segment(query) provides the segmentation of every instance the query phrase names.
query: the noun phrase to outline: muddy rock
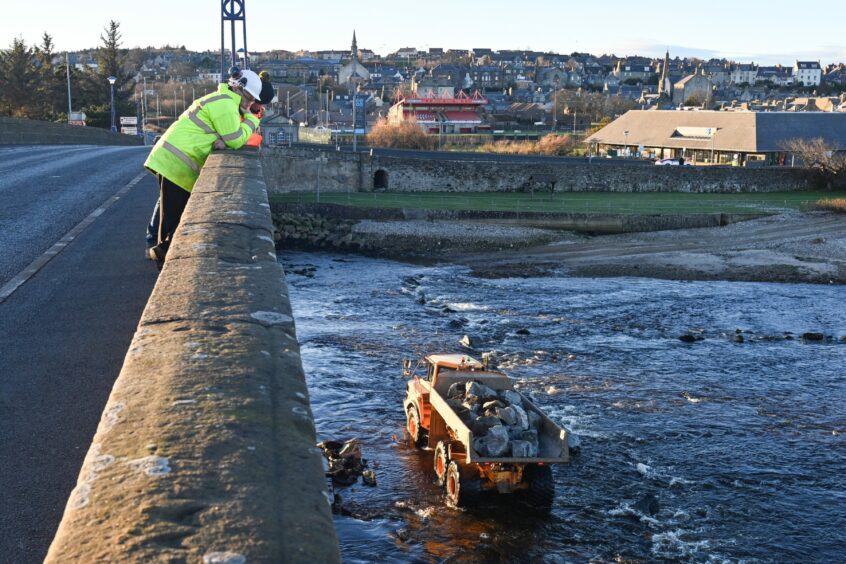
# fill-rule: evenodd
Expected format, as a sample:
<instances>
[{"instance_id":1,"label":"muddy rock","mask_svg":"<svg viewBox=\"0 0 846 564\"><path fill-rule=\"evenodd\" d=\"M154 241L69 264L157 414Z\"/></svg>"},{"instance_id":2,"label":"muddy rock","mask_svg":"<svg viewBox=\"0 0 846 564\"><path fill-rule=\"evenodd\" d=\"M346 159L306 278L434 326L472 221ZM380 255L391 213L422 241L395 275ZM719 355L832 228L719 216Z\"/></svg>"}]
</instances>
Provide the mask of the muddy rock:
<instances>
[{"instance_id":1,"label":"muddy rock","mask_svg":"<svg viewBox=\"0 0 846 564\"><path fill-rule=\"evenodd\" d=\"M339 441L324 441L317 445L323 452L328 464L326 475L332 479L333 483L344 486L350 485L356 482L358 478L367 468L367 460L362 458L361 446L358 439L352 439L343 443Z\"/></svg>"},{"instance_id":2,"label":"muddy rock","mask_svg":"<svg viewBox=\"0 0 846 564\"><path fill-rule=\"evenodd\" d=\"M362 482L366 485L372 487L376 487L377 483L375 472L373 470L367 469L362 472Z\"/></svg>"},{"instance_id":3,"label":"muddy rock","mask_svg":"<svg viewBox=\"0 0 846 564\"><path fill-rule=\"evenodd\" d=\"M469 402L471 397L476 399L475 403L479 403L497 398L497 393L489 387L474 381L466 382L466 397Z\"/></svg>"},{"instance_id":4,"label":"muddy rock","mask_svg":"<svg viewBox=\"0 0 846 564\"><path fill-rule=\"evenodd\" d=\"M508 449L509 445L509 440L508 433L505 427L501 425L495 425L489 429L487 435L474 440L473 446L479 455L485 457L500 457L504 455Z\"/></svg>"},{"instance_id":5,"label":"muddy rock","mask_svg":"<svg viewBox=\"0 0 846 564\"><path fill-rule=\"evenodd\" d=\"M526 441L518 440L512 440L511 443L511 455L514 457L520 457L527 458L535 456L531 443Z\"/></svg>"},{"instance_id":6,"label":"muddy rock","mask_svg":"<svg viewBox=\"0 0 846 564\"><path fill-rule=\"evenodd\" d=\"M466 400L462 403L462 407L474 415L478 415L480 411L480 407L478 403L472 403L468 400Z\"/></svg>"},{"instance_id":7,"label":"muddy rock","mask_svg":"<svg viewBox=\"0 0 846 564\"><path fill-rule=\"evenodd\" d=\"M475 419L471 428L472 428L474 435L479 436L483 436L488 433L489 429L497 425L501 425L501 420L494 416L480 416Z\"/></svg>"},{"instance_id":8,"label":"muddy rock","mask_svg":"<svg viewBox=\"0 0 846 564\"><path fill-rule=\"evenodd\" d=\"M465 391L466 387L465 383L457 382L451 385L448 390L447 395L448 398L463 398Z\"/></svg>"},{"instance_id":9,"label":"muddy rock","mask_svg":"<svg viewBox=\"0 0 846 564\"><path fill-rule=\"evenodd\" d=\"M493 400L484 403L482 407L485 411L492 410L496 408L503 408L507 406L499 400Z\"/></svg>"},{"instance_id":10,"label":"muddy rock","mask_svg":"<svg viewBox=\"0 0 846 564\"><path fill-rule=\"evenodd\" d=\"M520 405L516 404L506 408L513 410L517 415L517 425L521 427L522 429L527 430L529 429L529 422L527 413Z\"/></svg>"},{"instance_id":11,"label":"muddy rock","mask_svg":"<svg viewBox=\"0 0 846 564\"><path fill-rule=\"evenodd\" d=\"M472 350L477 346L477 342L474 338L469 335L465 335L460 339L459 344L463 347Z\"/></svg>"},{"instance_id":12,"label":"muddy rock","mask_svg":"<svg viewBox=\"0 0 846 564\"><path fill-rule=\"evenodd\" d=\"M502 420L503 423L508 426L517 426L518 417L515 411L510 407L508 408L498 408L494 411L496 416L497 417Z\"/></svg>"},{"instance_id":13,"label":"muddy rock","mask_svg":"<svg viewBox=\"0 0 846 564\"><path fill-rule=\"evenodd\" d=\"M631 507L642 514L652 516L656 514L660 511L660 506L658 498L651 494L647 494Z\"/></svg>"},{"instance_id":14,"label":"muddy rock","mask_svg":"<svg viewBox=\"0 0 846 564\"><path fill-rule=\"evenodd\" d=\"M519 393L515 391L511 390L506 390L501 393L502 398L508 405L515 405L522 406L522 399Z\"/></svg>"}]
</instances>

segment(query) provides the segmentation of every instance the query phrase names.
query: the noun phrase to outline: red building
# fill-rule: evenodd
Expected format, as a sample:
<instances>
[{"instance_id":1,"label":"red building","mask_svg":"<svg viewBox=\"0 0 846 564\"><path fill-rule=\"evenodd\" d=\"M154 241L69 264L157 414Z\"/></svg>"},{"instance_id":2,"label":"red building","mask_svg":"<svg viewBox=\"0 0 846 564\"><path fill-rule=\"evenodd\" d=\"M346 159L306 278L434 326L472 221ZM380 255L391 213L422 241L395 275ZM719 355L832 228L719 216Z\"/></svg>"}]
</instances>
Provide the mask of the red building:
<instances>
[{"instance_id":1,"label":"red building","mask_svg":"<svg viewBox=\"0 0 846 564\"><path fill-rule=\"evenodd\" d=\"M459 92L458 96L452 97L423 98L415 96L403 99L389 109L388 122L393 123L414 119L425 130L429 133L473 133L486 132L491 128L484 124L481 115L481 108L489 102L477 92L472 97L468 96L463 92Z\"/></svg>"}]
</instances>

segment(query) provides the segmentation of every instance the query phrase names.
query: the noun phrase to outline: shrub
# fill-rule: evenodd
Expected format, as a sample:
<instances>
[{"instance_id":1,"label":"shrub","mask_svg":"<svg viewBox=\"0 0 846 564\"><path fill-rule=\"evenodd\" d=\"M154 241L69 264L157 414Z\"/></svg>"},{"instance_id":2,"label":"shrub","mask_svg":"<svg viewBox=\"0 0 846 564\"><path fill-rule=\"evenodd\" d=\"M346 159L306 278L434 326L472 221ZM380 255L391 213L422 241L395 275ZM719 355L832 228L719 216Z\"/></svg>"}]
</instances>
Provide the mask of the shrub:
<instances>
[{"instance_id":1,"label":"shrub","mask_svg":"<svg viewBox=\"0 0 846 564\"><path fill-rule=\"evenodd\" d=\"M572 152L575 144L571 136L566 134L548 134L541 138L537 145L537 149L540 154L557 156L566 155Z\"/></svg>"},{"instance_id":2,"label":"shrub","mask_svg":"<svg viewBox=\"0 0 846 564\"><path fill-rule=\"evenodd\" d=\"M390 123L384 118L380 118L366 137L367 144L377 147L428 150L435 148L436 140L427 135L419 126L415 120L405 120L399 123Z\"/></svg>"},{"instance_id":3,"label":"shrub","mask_svg":"<svg viewBox=\"0 0 846 564\"><path fill-rule=\"evenodd\" d=\"M822 199L817 201L815 205L817 209L837 212L842 213L846 213L846 198L837 198L835 199Z\"/></svg>"}]
</instances>

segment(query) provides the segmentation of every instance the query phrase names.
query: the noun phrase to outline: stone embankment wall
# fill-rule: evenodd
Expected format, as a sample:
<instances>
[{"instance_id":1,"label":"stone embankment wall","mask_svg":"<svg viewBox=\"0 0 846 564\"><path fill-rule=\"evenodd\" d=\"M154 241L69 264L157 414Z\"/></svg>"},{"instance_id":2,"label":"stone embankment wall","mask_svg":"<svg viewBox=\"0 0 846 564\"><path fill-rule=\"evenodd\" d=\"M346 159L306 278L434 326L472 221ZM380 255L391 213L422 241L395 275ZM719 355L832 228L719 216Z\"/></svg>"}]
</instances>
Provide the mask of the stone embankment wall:
<instances>
[{"instance_id":1,"label":"stone embankment wall","mask_svg":"<svg viewBox=\"0 0 846 564\"><path fill-rule=\"evenodd\" d=\"M15 145L72 144L111 145L142 145L143 141L138 137L111 132L100 128L76 126L43 121L0 117L0 145L10 144Z\"/></svg>"},{"instance_id":2,"label":"stone embankment wall","mask_svg":"<svg viewBox=\"0 0 846 564\"><path fill-rule=\"evenodd\" d=\"M215 153L207 161L186 210L166 262L140 322L48 554L46 562L336 562L340 560L320 451L315 448L315 432L287 290L274 249L270 212L260 164L255 154Z\"/></svg>"},{"instance_id":3,"label":"stone embankment wall","mask_svg":"<svg viewBox=\"0 0 846 564\"><path fill-rule=\"evenodd\" d=\"M804 174L798 169L783 168L679 167L613 162L597 159L590 163L584 158L530 164L504 160L451 160L431 159L413 152L401 157L350 153L301 147L268 149L262 153L265 175L270 193L320 190L330 192L360 192L379 191L402 192L484 192L488 191L531 192L569 192L592 191L635 192L753 192L796 191L810 188Z\"/></svg>"}]
</instances>

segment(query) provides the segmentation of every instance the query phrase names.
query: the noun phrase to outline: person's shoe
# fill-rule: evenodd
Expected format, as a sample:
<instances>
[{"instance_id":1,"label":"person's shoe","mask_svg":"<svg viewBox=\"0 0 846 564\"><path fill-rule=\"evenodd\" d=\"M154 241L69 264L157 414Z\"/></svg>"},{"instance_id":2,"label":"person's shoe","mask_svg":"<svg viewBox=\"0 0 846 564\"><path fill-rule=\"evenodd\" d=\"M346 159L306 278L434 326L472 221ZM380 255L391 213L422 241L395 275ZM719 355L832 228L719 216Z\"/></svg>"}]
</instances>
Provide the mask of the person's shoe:
<instances>
[{"instance_id":1,"label":"person's shoe","mask_svg":"<svg viewBox=\"0 0 846 564\"><path fill-rule=\"evenodd\" d=\"M150 260L156 261L159 260L155 250L155 247L148 247L145 253L145 257Z\"/></svg>"},{"instance_id":2,"label":"person's shoe","mask_svg":"<svg viewBox=\"0 0 846 564\"><path fill-rule=\"evenodd\" d=\"M166 252L160 245L156 245L147 249L147 258L160 263L164 262L165 258Z\"/></svg>"}]
</instances>

